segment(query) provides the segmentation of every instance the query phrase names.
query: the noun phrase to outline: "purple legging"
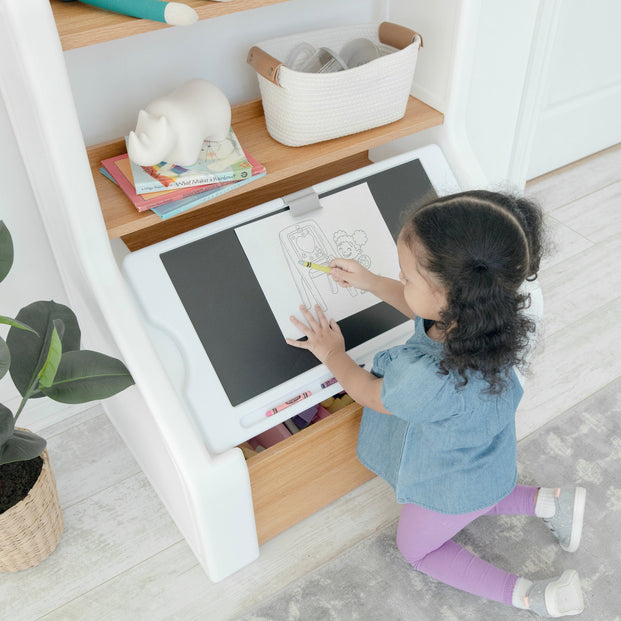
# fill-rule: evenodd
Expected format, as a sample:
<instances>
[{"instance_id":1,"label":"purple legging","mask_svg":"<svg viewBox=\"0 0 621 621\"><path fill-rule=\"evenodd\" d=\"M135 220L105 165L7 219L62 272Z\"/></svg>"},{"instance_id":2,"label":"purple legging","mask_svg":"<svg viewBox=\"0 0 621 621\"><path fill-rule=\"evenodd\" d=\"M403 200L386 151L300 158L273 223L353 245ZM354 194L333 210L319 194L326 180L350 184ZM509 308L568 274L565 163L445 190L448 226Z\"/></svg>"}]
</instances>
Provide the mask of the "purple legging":
<instances>
[{"instance_id":1,"label":"purple legging","mask_svg":"<svg viewBox=\"0 0 621 621\"><path fill-rule=\"evenodd\" d=\"M477 557L451 540L453 536L478 517L485 515L523 515L534 516L536 494L539 488L517 485L509 495L493 506L474 512L457 515L442 514L411 504L404 504L401 511L396 538L397 545L405 560L418 570L444 583L473 594L492 600L511 605L513 591L518 577L502 570Z\"/></svg>"}]
</instances>

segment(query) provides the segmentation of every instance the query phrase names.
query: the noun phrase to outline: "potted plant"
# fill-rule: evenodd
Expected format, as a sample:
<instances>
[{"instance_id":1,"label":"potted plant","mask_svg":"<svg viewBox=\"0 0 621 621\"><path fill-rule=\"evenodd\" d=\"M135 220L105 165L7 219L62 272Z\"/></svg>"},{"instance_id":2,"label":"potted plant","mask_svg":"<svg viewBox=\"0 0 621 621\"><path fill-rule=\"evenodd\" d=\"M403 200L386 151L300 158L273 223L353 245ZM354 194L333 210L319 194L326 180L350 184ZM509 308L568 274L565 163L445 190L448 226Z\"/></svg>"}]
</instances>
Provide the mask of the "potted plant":
<instances>
[{"instance_id":1,"label":"potted plant","mask_svg":"<svg viewBox=\"0 0 621 621\"><path fill-rule=\"evenodd\" d=\"M37 301L21 309L15 318L0 316L0 324L9 325L6 341L0 337L0 380L8 374L23 398L14 415L7 406L0 404L0 571L14 571L37 565L54 550L61 536L63 523L54 477L48 459L45 439L28 430L14 427L29 399L47 397L62 403L75 404L104 399L118 393L134 383L129 371L120 360L97 352L80 349L81 332L75 315L67 306L51 301ZM7 276L13 263L13 244L10 232L0 219L0 283Z\"/></svg>"}]
</instances>

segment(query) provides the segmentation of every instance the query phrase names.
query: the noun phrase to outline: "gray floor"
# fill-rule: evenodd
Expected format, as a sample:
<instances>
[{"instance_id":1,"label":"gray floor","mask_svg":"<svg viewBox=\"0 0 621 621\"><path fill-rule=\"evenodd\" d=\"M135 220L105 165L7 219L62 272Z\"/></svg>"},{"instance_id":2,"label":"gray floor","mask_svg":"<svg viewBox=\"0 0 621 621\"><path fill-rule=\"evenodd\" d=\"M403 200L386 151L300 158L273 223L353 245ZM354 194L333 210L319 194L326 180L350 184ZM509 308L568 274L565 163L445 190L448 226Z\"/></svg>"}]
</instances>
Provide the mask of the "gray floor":
<instances>
[{"instance_id":1,"label":"gray floor","mask_svg":"<svg viewBox=\"0 0 621 621\"><path fill-rule=\"evenodd\" d=\"M99 407L87 410L45 430L65 518L65 531L57 550L37 568L0 577L1 618L15 621L156 620L191 620L227 621L252 618L251 611L270 621L320 619L371 621L409 619L465 620L465 610L475 619L527 618L531 616L454 591L409 571L395 552L392 533L399 512L391 489L379 478L371 481L262 546L259 560L216 585L209 581L140 469ZM588 484L591 499L584 545L570 560L584 574L589 606L583 619L621 620L611 577L621 569L616 537L621 490L610 464L619 459L619 428L605 426L618 420L621 330L618 320L621 315L621 145L530 182L527 192L541 201L548 214L557 251L547 258L540 279L545 298L545 338L536 355L517 420L522 477L576 478ZM462 536L478 553L508 569L534 575L565 567L569 561L549 539L546 529L512 522L477 523ZM611 454L578 452L592 443L600 448L608 442ZM361 559L378 571L360 572ZM337 594L326 600L317 584ZM308 614L303 605L324 606ZM576 421L577 429L568 429L565 420ZM525 536L525 546L516 545Z\"/></svg>"}]
</instances>

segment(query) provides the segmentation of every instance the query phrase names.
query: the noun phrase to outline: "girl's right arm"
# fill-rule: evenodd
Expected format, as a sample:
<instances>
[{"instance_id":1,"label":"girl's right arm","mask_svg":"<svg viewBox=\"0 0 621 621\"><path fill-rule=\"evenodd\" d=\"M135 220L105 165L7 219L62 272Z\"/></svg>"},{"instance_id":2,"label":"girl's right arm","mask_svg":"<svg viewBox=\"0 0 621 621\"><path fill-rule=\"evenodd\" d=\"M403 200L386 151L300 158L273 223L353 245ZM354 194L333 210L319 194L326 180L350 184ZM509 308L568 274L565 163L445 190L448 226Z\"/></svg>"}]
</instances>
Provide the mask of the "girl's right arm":
<instances>
[{"instance_id":1,"label":"girl's right arm","mask_svg":"<svg viewBox=\"0 0 621 621\"><path fill-rule=\"evenodd\" d=\"M336 283L344 288L354 287L371 293L394 307L409 318L414 319L414 315L405 301L403 284L398 280L377 275L365 268L356 261L349 259L335 258L329 265L332 269L330 274Z\"/></svg>"}]
</instances>

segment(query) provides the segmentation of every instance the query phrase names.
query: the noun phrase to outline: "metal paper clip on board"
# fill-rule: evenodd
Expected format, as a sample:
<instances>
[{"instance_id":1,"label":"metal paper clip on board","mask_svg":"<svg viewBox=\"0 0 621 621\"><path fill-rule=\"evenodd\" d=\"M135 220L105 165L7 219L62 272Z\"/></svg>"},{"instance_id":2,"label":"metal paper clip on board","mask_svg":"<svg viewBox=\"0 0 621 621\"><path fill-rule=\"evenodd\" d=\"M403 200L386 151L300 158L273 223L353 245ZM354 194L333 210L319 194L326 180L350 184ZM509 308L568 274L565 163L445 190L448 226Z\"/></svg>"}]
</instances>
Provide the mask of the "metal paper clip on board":
<instances>
[{"instance_id":1,"label":"metal paper clip on board","mask_svg":"<svg viewBox=\"0 0 621 621\"><path fill-rule=\"evenodd\" d=\"M287 195L283 197L284 202L289 205L291 213L295 217L299 217L311 211L322 208L318 196L312 188L306 188L297 192Z\"/></svg>"}]
</instances>

